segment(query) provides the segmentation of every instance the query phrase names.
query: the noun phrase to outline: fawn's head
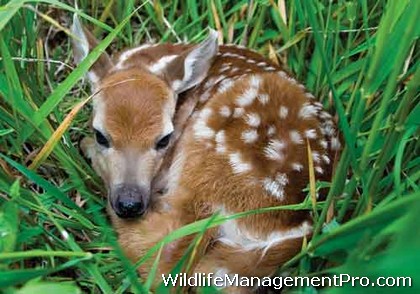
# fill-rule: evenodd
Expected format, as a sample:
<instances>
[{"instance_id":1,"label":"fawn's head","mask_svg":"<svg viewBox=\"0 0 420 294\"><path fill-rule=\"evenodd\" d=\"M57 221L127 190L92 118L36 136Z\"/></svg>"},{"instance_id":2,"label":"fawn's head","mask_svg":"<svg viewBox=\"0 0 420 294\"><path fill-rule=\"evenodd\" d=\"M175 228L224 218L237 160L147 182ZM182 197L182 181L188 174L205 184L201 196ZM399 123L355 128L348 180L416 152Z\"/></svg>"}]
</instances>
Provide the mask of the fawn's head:
<instances>
[{"instance_id":1,"label":"fawn's head","mask_svg":"<svg viewBox=\"0 0 420 294\"><path fill-rule=\"evenodd\" d=\"M212 30L209 37L201 43L194 46L179 46L167 45L139 48L123 53L115 62L104 52L91 68L88 74L93 90L98 93L93 99L92 125L95 138L85 138L82 142L82 148L87 157L91 158L94 169L101 176L107 187L109 204L120 218L131 218L144 214L149 206L151 194L151 185L171 141L171 136L174 131L173 119L178 95L200 83L205 77L218 50L216 33ZM76 63L81 62L98 43L90 32L82 27L76 16L71 30L77 38L73 40L73 50Z\"/></svg>"}]
</instances>

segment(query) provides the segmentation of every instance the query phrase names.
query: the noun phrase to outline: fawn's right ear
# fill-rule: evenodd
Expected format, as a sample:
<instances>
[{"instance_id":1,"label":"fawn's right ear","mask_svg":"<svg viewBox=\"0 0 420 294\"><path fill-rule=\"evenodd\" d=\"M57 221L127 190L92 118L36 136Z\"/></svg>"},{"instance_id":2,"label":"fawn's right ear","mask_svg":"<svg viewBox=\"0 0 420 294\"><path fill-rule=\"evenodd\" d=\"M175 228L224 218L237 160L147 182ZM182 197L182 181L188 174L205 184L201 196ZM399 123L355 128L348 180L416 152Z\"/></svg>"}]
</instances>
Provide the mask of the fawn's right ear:
<instances>
[{"instance_id":1,"label":"fawn's right ear","mask_svg":"<svg viewBox=\"0 0 420 294\"><path fill-rule=\"evenodd\" d=\"M78 64L85 58L86 58L90 51L97 46L98 42L92 34L86 29L82 25L77 15L74 13L73 22L71 27L71 31L74 36L72 39L72 43L74 59L75 63ZM112 61L108 54L104 51L102 54L96 61L92 66L87 74L92 86L95 88L97 87L98 83L107 73L113 66Z\"/></svg>"}]
</instances>

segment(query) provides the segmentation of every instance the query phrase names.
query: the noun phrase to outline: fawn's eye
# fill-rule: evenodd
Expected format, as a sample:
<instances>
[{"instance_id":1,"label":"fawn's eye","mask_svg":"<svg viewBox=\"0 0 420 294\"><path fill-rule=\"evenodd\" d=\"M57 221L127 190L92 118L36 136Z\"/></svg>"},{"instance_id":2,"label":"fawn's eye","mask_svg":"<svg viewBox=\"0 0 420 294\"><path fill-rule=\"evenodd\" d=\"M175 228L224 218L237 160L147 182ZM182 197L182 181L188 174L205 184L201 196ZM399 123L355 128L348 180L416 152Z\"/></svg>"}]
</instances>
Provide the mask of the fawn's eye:
<instances>
[{"instance_id":1,"label":"fawn's eye","mask_svg":"<svg viewBox=\"0 0 420 294\"><path fill-rule=\"evenodd\" d=\"M95 133L95 138L98 144L106 148L109 148L110 146L109 140L106 138L104 134L103 134L99 131L95 129L94 131Z\"/></svg>"},{"instance_id":2,"label":"fawn's eye","mask_svg":"<svg viewBox=\"0 0 420 294\"><path fill-rule=\"evenodd\" d=\"M161 138L156 144L155 149L158 150L162 149L167 147L170 141L170 140L172 133L169 133L169 134Z\"/></svg>"}]
</instances>

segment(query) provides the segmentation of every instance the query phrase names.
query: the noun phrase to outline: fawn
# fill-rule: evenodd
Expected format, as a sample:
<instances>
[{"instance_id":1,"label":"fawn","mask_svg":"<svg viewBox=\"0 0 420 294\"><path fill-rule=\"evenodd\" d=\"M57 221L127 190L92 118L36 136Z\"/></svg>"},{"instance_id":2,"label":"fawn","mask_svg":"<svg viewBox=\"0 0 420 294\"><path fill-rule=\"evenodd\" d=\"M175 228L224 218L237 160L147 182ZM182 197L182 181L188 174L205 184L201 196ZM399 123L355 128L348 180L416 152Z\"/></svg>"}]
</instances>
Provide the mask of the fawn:
<instances>
[{"instance_id":1,"label":"fawn","mask_svg":"<svg viewBox=\"0 0 420 294\"><path fill-rule=\"evenodd\" d=\"M198 44L168 44L144 45L124 51L112 59L104 52L87 74L94 90L100 90L94 99L92 122L96 138L87 138L82 143L82 147L106 185L108 192L108 210L122 246L131 260L136 260L165 235L175 229L218 212L226 216L236 213L260 208L300 203L306 198L303 190L309 182L309 172L307 144L311 146L314 169L317 179L330 179L333 157L340 147L334 122L331 117L305 88L277 65L259 54L238 46L217 45L217 32L211 30L207 39ZM311 236L311 218L309 211L276 210L229 221L206 232L198 247L199 253L195 254L190 273L213 273L217 276L228 274L251 277L272 276L277 268L300 250L303 238ZM189 236L171 243L164 248L158 268L159 273L168 273L184 253L194 236ZM75 61L79 63L98 42L75 18L72 30L79 40L73 40ZM251 292L248 288L225 288L229 292ZM139 267L140 273L147 273L148 264Z\"/></svg>"}]
</instances>

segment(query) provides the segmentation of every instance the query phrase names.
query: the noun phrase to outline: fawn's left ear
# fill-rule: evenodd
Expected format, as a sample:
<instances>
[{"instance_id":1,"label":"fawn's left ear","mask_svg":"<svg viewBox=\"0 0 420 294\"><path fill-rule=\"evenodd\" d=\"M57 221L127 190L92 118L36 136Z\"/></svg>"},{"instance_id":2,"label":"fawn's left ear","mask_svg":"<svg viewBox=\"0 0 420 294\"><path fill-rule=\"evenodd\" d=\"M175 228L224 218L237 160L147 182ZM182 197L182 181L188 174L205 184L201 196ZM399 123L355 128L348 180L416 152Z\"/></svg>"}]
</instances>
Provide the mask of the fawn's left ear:
<instances>
[{"instance_id":1,"label":"fawn's left ear","mask_svg":"<svg viewBox=\"0 0 420 294\"><path fill-rule=\"evenodd\" d=\"M169 64L166 70L171 79L170 83L173 89L177 93L181 93L193 87L201 82L206 76L218 51L218 35L217 31L210 29L209 36L202 42L183 53Z\"/></svg>"},{"instance_id":2,"label":"fawn's left ear","mask_svg":"<svg viewBox=\"0 0 420 294\"><path fill-rule=\"evenodd\" d=\"M71 31L75 38L72 38L72 43L74 59L75 63L78 64L85 58L86 58L91 50L97 46L98 42L94 36L86 29L81 24L79 19L76 14L74 14L73 23L71 27ZM113 65L111 59L108 54L105 52L101 54L101 55L92 66L89 71L87 75L93 87L97 86L99 81L106 75Z\"/></svg>"}]
</instances>

